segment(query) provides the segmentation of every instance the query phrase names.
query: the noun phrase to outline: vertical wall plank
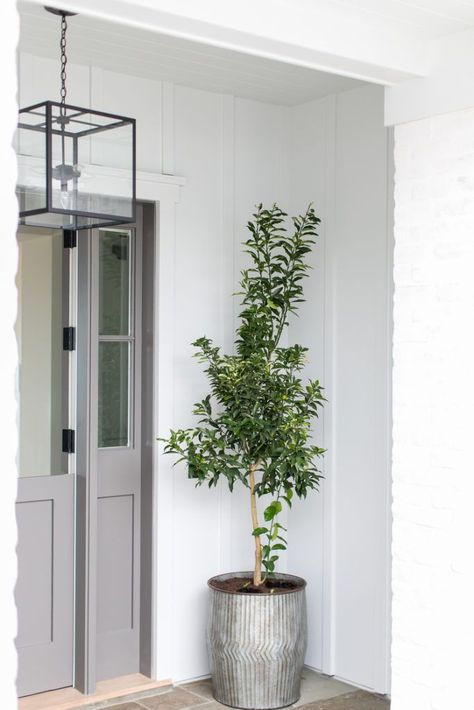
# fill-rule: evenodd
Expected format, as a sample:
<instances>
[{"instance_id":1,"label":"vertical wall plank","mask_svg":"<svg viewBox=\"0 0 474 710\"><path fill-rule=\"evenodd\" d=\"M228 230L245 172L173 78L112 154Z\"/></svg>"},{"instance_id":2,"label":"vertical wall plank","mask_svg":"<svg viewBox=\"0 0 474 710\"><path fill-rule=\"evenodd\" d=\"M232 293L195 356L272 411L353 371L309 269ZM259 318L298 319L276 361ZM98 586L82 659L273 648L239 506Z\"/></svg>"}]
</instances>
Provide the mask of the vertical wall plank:
<instances>
[{"instance_id":1,"label":"vertical wall plank","mask_svg":"<svg viewBox=\"0 0 474 710\"><path fill-rule=\"evenodd\" d=\"M328 379L325 336L327 297L325 290L328 247L331 238L330 219L332 191L328 181L334 157L334 97L292 108L290 164L290 201L289 208L292 214L302 213L312 201L318 215L322 220L316 245L309 258L312 269L304 284L306 302L300 305L299 316L291 320L288 339L290 344L298 343L309 348L306 376L320 380L324 387L328 389ZM328 599L324 597L323 591L329 583L326 567L326 551L330 545L325 526L325 514L331 481L327 468L328 458L320 463L327 478L322 482L320 492L309 493L307 499L300 502L296 500L289 516L289 570L307 578L308 617L310 631L306 663L315 668L323 668L323 648L329 611ZM326 407L314 427L315 442L322 446L328 446L325 428L328 411Z\"/></svg>"},{"instance_id":2,"label":"vertical wall plank","mask_svg":"<svg viewBox=\"0 0 474 710\"><path fill-rule=\"evenodd\" d=\"M60 101L60 64L59 59L53 59L35 56L21 51L19 59L19 98L21 107L47 100ZM67 70L67 102L73 105L89 107L90 103L90 84L89 67L68 61ZM58 33L59 31L59 17L58 19Z\"/></svg>"},{"instance_id":3,"label":"vertical wall plank","mask_svg":"<svg viewBox=\"0 0 474 710\"><path fill-rule=\"evenodd\" d=\"M153 508L156 522L155 535L153 542L153 590L155 604L152 610L152 663L157 679L175 678L173 647L175 637L174 622L172 611L176 600L172 581L175 561L175 549L172 543L175 518L175 501L174 490L175 472L171 458L163 455L163 447L156 442L153 448ZM166 437L175 425L174 396L174 339L175 317L176 224L175 205L169 200L158 206L155 212L155 236L156 242L154 272L156 276L154 314L154 356L153 411L156 417L157 436ZM165 534L156 534L158 530L164 530Z\"/></svg>"},{"instance_id":4,"label":"vertical wall plank","mask_svg":"<svg viewBox=\"0 0 474 710\"><path fill-rule=\"evenodd\" d=\"M208 382L201 365L193 356L195 352L191 342L204 335L219 343L222 331L222 151L222 129L223 113L222 98L217 94L174 86L174 172L186 176L187 183L176 211L176 245L174 336L174 427L194 426L196 419L192 414L193 404L208 394ZM207 579L219 571L219 491L206 485L196 488L194 481L187 478L186 467L181 463L174 468L174 526L172 535L175 561L173 570L174 600L172 614L175 626L174 680L207 674L208 665L205 643L207 603Z\"/></svg>"},{"instance_id":5,"label":"vertical wall plank","mask_svg":"<svg viewBox=\"0 0 474 710\"><path fill-rule=\"evenodd\" d=\"M323 572L322 577L322 607L324 611L321 622L322 638L321 660L322 666L328 674L335 674L334 655L335 650L334 637L334 619L335 613L334 590L335 536L334 526L336 501L334 491L335 458L337 454L336 435L334 419L335 410L332 401L336 391L336 380L334 366L334 323L337 300L335 296L334 267L336 257L334 243L337 198L336 193L336 127L337 95L332 95L326 99L325 124L325 158L324 162L325 178L324 194L325 214L325 224L322 228L324 256L324 317L322 338L323 348L323 382L328 400L325 404L322 420L323 437L325 442L332 442L322 464L325 477L323 484L322 509Z\"/></svg>"},{"instance_id":6,"label":"vertical wall plank","mask_svg":"<svg viewBox=\"0 0 474 710\"><path fill-rule=\"evenodd\" d=\"M175 99L175 85L168 81L162 81L162 116L161 120L162 128L161 134L162 138L162 163L161 172L172 175L175 174L175 156L174 123Z\"/></svg>"},{"instance_id":7,"label":"vertical wall plank","mask_svg":"<svg viewBox=\"0 0 474 710\"><path fill-rule=\"evenodd\" d=\"M221 162L222 180L222 239L221 243L222 263L221 283L223 297L221 307L221 326L222 330L221 339L223 345L229 352L232 347L234 338L234 329L235 299L232 295L234 288L234 254L235 232L235 129L234 120L235 100L233 96L225 95L222 98L222 158Z\"/></svg>"},{"instance_id":8,"label":"vertical wall plank","mask_svg":"<svg viewBox=\"0 0 474 710\"><path fill-rule=\"evenodd\" d=\"M235 204L235 130L234 121L235 99L230 95L222 95L222 138L221 161L221 262L220 278L221 282L220 344L224 352L229 354L233 352L234 331L235 327L234 266L234 258L235 224L234 220ZM232 568L233 546L234 542L232 532L232 496L225 481L219 483L219 563L218 572L226 572Z\"/></svg>"}]
</instances>

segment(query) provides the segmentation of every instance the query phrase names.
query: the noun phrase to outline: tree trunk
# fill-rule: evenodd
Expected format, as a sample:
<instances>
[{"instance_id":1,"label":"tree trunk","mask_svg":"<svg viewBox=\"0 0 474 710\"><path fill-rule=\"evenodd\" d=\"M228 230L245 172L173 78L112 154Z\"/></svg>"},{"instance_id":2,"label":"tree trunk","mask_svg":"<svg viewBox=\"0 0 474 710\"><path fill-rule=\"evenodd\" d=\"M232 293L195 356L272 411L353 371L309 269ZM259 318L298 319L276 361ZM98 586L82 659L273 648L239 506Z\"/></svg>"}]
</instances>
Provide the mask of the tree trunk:
<instances>
[{"instance_id":1,"label":"tree trunk","mask_svg":"<svg viewBox=\"0 0 474 710\"><path fill-rule=\"evenodd\" d=\"M255 471L258 466L258 462L250 467L249 472L250 489L251 509L253 528L254 530L259 527L255 490ZM254 536L255 544L255 565L254 569L253 582L255 586L260 586L262 582L261 568L262 564L262 547L260 537L259 535Z\"/></svg>"}]
</instances>

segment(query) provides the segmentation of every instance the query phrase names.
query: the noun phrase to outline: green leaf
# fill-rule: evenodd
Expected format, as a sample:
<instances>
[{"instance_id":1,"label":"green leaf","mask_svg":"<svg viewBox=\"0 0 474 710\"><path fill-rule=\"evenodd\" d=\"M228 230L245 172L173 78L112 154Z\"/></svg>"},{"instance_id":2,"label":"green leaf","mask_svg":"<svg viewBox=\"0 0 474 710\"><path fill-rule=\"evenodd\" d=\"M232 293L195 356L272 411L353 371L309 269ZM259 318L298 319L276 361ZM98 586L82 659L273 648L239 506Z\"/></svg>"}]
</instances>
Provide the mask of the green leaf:
<instances>
[{"instance_id":1,"label":"green leaf","mask_svg":"<svg viewBox=\"0 0 474 710\"><path fill-rule=\"evenodd\" d=\"M274 509L273 505L269 505L264 511L264 518L266 522L270 521L275 517L276 513L275 509Z\"/></svg>"},{"instance_id":2,"label":"green leaf","mask_svg":"<svg viewBox=\"0 0 474 710\"><path fill-rule=\"evenodd\" d=\"M273 501L264 511L264 517L267 522L274 519L274 517L280 513L282 509L282 505L280 501Z\"/></svg>"},{"instance_id":3,"label":"green leaf","mask_svg":"<svg viewBox=\"0 0 474 710\"><path fill-rule=\"evenodd\" d=\"M269 532L267 528L263 527L257 527L259 528L255 528L252 533L253 536L259 536L265 534Z\"/></svg>"}]
</instances>

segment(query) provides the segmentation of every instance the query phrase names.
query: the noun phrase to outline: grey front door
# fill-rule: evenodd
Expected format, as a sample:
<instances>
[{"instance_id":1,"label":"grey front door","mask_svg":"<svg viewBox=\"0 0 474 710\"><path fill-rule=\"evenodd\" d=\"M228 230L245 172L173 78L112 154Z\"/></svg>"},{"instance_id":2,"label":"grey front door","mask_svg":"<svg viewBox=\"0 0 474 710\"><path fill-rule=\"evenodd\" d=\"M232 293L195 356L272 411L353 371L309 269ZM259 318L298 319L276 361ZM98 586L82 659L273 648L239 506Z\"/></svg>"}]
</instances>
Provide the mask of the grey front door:
<instances>
[{"instance_id":1,"label":"grey front door","mask_svg":"<svg viewBox=\"0 0 474 710\"><path fill-rule=\"evenodd\" d=\"M137 225L77 233L77 248L65 248L63 232L25 229L19 235L19 313L17 331L20 357L19 380L19 483L17 504L19 572L16 593L19 622L17 645L19 657L18 684L19 696L74 685L84 693L94 692L96 681L138 672L150 673L151 555L151 450L153 434L151 422L153 243L153 228L148 226L143 238L142 213L147 212L147 225L154 223L149 209L139 207ZM64 327L77 323L77 351L64 350ZM77 455L63 453L63 430L76 435ZM147 333L147 347L142 355L142 329ZM145 388L142 366L147 375L149 390ZM144 283L149 297L143 299Z\"/></svg>"},{"instance_id":2,"label":"grey front door","mask_svg":"<svg viewBox=\"0 0 474 710\"><path fill-rule=\"evenodd\" d=\"M97 568L96 679L101 680L140 671L140 581L141 455L142 447L141 424L141 368L142 356L141 317L142 231L138 225L133 227L103 229L92 232L93 279L91 304L93 313L97 313L97 322L94 327L96 341L92 343L92 353L97 358L96 382L92 381L92 388L96 390L97 417Z\"/></svg>"},{"instance_id":3,"label":"grey front door","mask_svg":"<svg viewBox=\"0 0 474 710\"><path fill-rule=\"evenodd\" d=\"M62 429L68 427L70 420L69 399L72 353L63 350L63 327L69 320L69 272L72 268L70 250L64 248L62 231L30 230L24 229L18 235L19 250L17 335L19 354L19 474L17 508L18 538L18 579L16 589L16 600L18 612L18 633L16 641L18 652L18 692L20 696L71 685L73 678L73 574L74 477L70 457L62 453Z\"/></svg>"}]
</instances>

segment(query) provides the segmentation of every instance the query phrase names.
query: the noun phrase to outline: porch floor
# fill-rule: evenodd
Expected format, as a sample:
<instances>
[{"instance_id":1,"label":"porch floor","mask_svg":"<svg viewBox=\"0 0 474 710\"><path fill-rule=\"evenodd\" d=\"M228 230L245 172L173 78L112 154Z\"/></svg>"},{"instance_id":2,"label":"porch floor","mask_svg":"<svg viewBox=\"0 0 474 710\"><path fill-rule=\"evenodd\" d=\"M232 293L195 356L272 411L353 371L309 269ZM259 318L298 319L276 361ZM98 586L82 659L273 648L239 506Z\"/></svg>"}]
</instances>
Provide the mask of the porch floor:
<instances>
[{"instance_id":1,"label":"porch floor","mask_svg":"<svg viewBox=\"0 0 474 710\"><path fill-rule=\"evenodd\" d=\"M81 710L96 710L104 708L110 710L226 710L226 707L213 699L210 680L203 680L170 687L165 687L154 691L131 695L125 698L121 698L119 702L113 700L82 706ZM292 707L304 710L389 710L390 706L389 700L383 697L360 690L352 686L308 669L304 669L302 678L301 699Z\"/></svg>"}]
</instances>

